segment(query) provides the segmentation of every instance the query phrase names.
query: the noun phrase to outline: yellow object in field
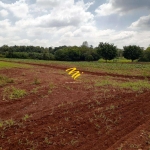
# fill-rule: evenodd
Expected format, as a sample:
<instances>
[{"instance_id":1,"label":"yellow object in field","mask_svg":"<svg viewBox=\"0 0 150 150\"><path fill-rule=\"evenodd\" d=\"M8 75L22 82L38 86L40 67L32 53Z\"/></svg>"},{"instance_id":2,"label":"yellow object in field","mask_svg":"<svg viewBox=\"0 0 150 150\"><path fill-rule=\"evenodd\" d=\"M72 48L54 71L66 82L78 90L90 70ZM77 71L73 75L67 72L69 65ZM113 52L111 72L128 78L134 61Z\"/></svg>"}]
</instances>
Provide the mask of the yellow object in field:
<instances>
[{"instance_id":1,"label":"yellow object in field","mask_svg":"<svg viewBox=\"0 0 150 150\"><path fill-rule=\"evenodd\" d=\"M76 79L78 77L81 75L79 71L76 71L76 68L70 68L65 71L71 71L67 74L71 75L72 73L72 78ZM83 72L82 71L82 73L83 73Z\"/></svg>"}]
</instances>

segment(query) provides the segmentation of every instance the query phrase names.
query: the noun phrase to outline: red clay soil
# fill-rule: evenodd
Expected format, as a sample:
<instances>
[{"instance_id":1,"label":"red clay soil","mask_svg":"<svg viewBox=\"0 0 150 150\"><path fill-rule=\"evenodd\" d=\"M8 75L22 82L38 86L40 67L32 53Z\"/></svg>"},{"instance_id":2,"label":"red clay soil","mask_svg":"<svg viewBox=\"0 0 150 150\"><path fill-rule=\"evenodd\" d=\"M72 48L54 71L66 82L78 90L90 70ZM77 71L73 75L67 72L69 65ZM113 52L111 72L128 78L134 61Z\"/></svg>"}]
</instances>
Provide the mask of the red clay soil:
<instances>
[{"instance_id":1,"label":"red clay soil","mask_svg":"<svg viewBox=\"0 0 150 150\"><path fill-rule=\"evenodd\" d=\"M126 90L117 89L113 89L109 86L101 88L102 87L95 87L91 79L95 79L99 76L104 74L93 74L90 72L84 72L84 76L81 76L75 83L73 80L65 71L66 68L58 67L49 67L41 65L34 65L34 68L21 69L20 68L0 70L0 74L5 75L14 79L14 83L9 83L1 87L0 88L0 127L2 121L4 123L0 130L0 149L5 150L74 150L129 150L135 149L150 150L150 91L146 90L141 92L134 92ZM26 90L27 94L25 97L13 100L9 99L9 93L4 100L4 89L11 86ZM90 82L82 82L82 78L86 78ZM12 124L7 121L12 118L15 122ZM25 119L25 115L31 116ZM120 77L125 78L122 76L118 76Z\"/></svg>"}]
</instances>

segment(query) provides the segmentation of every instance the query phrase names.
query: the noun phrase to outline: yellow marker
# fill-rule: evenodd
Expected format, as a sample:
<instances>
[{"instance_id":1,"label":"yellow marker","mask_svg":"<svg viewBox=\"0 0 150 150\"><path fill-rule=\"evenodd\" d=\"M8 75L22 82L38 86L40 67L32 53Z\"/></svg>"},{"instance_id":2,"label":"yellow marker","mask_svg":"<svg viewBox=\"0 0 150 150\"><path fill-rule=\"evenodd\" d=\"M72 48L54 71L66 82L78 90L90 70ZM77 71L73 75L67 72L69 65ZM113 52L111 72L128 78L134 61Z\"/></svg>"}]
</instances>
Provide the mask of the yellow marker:
<instances>
[{"instance_id":1,"label":"yellow marker","mask_svg":"<svg viewBox=\"0 0 150 150\"><path fill-rule=\"evenodd\" d=\"M67 69L66 71L70 71L68 74L71 75L73 73L72 78L76 79L78 77L81 75L79 71L76 71L76 68L69 68L69 69ZM71 71L70 70L71 70ZM83 73L83 72L82 72Z\"/></svg>"}]
</instances>

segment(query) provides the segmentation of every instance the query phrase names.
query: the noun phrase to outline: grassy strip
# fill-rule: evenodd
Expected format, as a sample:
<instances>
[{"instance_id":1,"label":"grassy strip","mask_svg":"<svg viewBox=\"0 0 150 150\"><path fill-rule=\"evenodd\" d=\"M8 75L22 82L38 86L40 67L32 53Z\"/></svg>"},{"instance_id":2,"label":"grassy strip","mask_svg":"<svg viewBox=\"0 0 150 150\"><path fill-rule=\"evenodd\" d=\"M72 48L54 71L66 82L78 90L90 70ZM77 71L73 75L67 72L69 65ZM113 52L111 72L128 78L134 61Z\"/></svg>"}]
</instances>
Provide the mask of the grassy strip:
<instances>
[{"instance_id":1,"label":"grassy strip","mask_svg":"<svg viewBox=\"0 0 150 150\"><path fill-rule=\"evenodd\" d=\"M5 62L1 60L0 63L0 69L7 68L29 68L32 66L25 64L21 64L10 62Z\"/></svg>"},{"instance_id":2,"label":"grassy strip","mask_svg":"<svg viewBox=\"0 0 150 150\"><path fill-rule=\"evenodd\" d=\"M110 73L115 74L139 76L150 77L150 63L119 63L121 62L104 63L99 61L93 62L75 62L57 61L50 61L40 60L22 59L0 59L0 60L4 60L16 62L32 63L39 64L57 65L62 66L67 68L72 67L77 67L79 71L79 69L84 69L85 71L100 72Z\"/></svg>"},{"instance_id":3,"label":"grassy strip","mask_svg":"<svg viewBox=\"0 0 150 150\"><path fill-rule=\"evenodd\" d=\"M111 86L115 88L119 88L126 89L134 91L138 92L136 91L150 90L150 81L144 80L136 80L130 79L132 80L128 79L127 81L121 81L117 80L113 77L108 77L110 76L103 78L98 78L100 79L96 80L94 85L96 86L94 87L98 87Z\"/></svg>"}]
</instances>

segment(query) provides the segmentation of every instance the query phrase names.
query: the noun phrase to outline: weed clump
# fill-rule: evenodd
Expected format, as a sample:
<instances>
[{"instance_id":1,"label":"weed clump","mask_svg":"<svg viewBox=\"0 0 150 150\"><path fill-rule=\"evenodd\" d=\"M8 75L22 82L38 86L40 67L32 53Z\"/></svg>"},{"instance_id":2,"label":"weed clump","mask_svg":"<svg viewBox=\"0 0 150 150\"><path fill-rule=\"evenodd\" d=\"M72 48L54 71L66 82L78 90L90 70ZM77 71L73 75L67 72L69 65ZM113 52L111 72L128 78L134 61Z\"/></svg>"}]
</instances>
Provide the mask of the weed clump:
<instances>
[{"instance_id":1,"label":"weed clump","mask_svg":"<svg viewBox=\"0 0 150 150\"><path fill-rule=\"evenodd\" d=\"M35 78L33 84L36 84L37 85L41 83L39 79L37 78Z\"/></svg>"},{"instance_id":2,"label":"weed clump","mask_svg":"<svg viewBox=\"0 0 150 150\"><path fill-rule=\"evenodd\" d=\"M8 83L14 83L14 80L10 78L6 77L8 76L0 75L0 85L1 87L7 84Z\"/></svg>"},{"instance_id":3,"label":"weed clump","mask_svg":"<svg viewBox=\"0 0 150 150\"><path fill-rule=\"evenodd\" d=\"M3 100L7 100L7 99L11 100L18 99L23 97L27 94L26 91L18 88L16 88L13 86L9 87L8 87L4 89L3 94Z\"/></svg>"}]
</instances>

